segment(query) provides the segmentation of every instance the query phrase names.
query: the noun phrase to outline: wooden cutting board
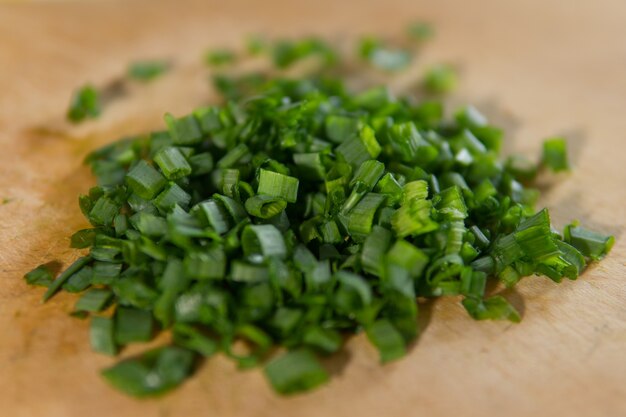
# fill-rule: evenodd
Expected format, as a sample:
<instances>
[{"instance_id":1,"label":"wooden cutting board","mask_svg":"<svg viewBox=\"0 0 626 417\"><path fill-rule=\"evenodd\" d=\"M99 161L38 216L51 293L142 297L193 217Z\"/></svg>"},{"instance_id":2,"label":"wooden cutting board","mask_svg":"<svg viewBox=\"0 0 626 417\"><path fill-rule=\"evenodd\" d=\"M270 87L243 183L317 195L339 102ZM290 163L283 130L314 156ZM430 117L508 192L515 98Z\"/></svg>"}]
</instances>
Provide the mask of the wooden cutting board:
<instances>
[{"instance_id":1,"label":"wooden cutting board","mask_svg":"<svg viewBox=\"0 0 626 417\"><path fill-rule=\"evenodd\" d=\"M0 201L0 214L0 415L13 417L134 416L290 416L615 416L626 416L626 278L624 237L626 196L626 4L621 0L560 1L556 0L497 1L343 1L230 1L226 2L140 1L0 4ZM41 306L42 290L28 288L20 277L34 266L54 259L65 266L78 255L68 248L70 233L86 225L76 205L77 195L94 183L81 161L89 150L121 136L161 126L164 111L181 114L211 98L206 69L199 63L206 46L238 45L247 33L322 34L337 40L361 33L397 34L413 19L427 19L436 25L438 36L423 52L415 76L429 63L445 61L461 66L461 86L453 101L475 103L508 131L509 149L538 155L542 138L560 133L569 136L575 170L547 186L542 203L552 209L554 223L560 227L574 217L599 230L617 235L617 242L609 258L592 267L577 281L557 285L542 277L527 278L507 297L524 313L522 324L471 321L454 297L421 306L422 335L406 359L380 367L375 351L361 336L350 339L346 352L328 363L336 377L319 391L283 399L272 393L258 370L239 372L226 358L212 358L178 391L159 399L135 400L108 388L97 372L114 361L89 351L87 322L69 317L75 297L64 293ZM130 85L125 97L112 103L99 120L70 128L62 119L72 90L87 80L101 87L115 81L133 58L175 58L176 70L148 86Z\"/></svg>"}]
</instances>

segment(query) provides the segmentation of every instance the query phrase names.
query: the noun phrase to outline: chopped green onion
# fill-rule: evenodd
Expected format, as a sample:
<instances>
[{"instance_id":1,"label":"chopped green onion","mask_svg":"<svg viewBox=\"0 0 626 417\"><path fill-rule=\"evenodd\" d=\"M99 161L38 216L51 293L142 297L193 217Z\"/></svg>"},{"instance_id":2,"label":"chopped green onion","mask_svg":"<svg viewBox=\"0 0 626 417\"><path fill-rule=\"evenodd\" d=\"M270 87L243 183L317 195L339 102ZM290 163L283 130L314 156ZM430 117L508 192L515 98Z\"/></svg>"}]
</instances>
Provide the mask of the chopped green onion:
<instances>
[{"instance_id":1,"label":"chopped green onion","mask_svg":"<svg viewBox=\"0 0 626 417\"><path fill-rule=\"evenodd\" d=\"M326 170L323 163L321 155L318 151L313 153L302 153L293 155L293 159L301 176L310 180L323 180L326 175Z\"/></svg>"},{"instance_id":2,"label":"chopped green onion","mask_svg":"<svg viewBox=\"0 0 626 417\"><path fill-rule=\"evenodd\" d=\"M24 278L29 285L49 287L53 280L53 276L49 269L44 265L40 265L29 272L25 274Z\"/></svg>"},{"instance_id":3,"label":"chopped green onion","mask_svg":"<svg viewBox=\"0 0 626 417\"><path fill-rule=\"evenodd\" d=\"M428 256L421 250L405 240L397 240L387 253L387 262L397 265L408 271L410 275L414 278L420 277L429 260Z\"/></svg>"},{"instance_id":4,"label":"chopped green onion","mask_svg":"<svg viewBox=\"0 0 626 417\"><path fill-rule=\"evenodd\" d=\"M149 311L126 307L118 307L115 314L115 340L117 344L124 345L134 342L143 342L148 341L152 338L153 332L153 317Z\"/></svg>"},{"instance_id":5,"label":"chopped green onion","mask_svg":"<svg viewBox=\"0 0 626 417\"><path fill-rule=\"evenodd\" d=\"M289 394L312 389L324 383L328 380L328 374L312 353L306 350L297 350L288 352L269 362L265 369L265 375L276 391L282 394Z\"/></svg>"},{"instance_id":6,"label":"chopped green onion","mask_svg":"<svg viewBox=\"0 0 626 417\"><path fill-rule=\"evenodd\" d=\"M58 292L61 288L67 281L73 275L77 272L88 263L91 261L91 257L86 256L78 259L69 267L56 278L49 286L43 297L43 302L45 302Z\"/></svg>"},{"instance_id":7,"label":"chopped green onion","mask_svg":"<svg viewBox=\"0 0 626 417\"><path fill-rule=\"evenodd\" d=\"M96 234L94 229L83 229L76 232L72 235L71 240L70 246L73 248L77 248L81 249L89 247L93 245L95 241Z\"/></svg>"},{"instance_id":8,"label":"chopped green onion","mask_svg":"<svg viewBox=\"0 0 626 417\"><path fill-rule=\"evenodd\" d=\"M177 183L172 183L163 190L159 195L154 198L153 203L161 212L166 213L171 211L176 205L184 209L189 205L192 197L181 187Z\"/></svg>"},{"instance_id":9,"label":"chopped green onion","mask_svg":"<svg viewBox=\"0 0 626 417\"><path fill-rule=\"evenodd\" d=\"M223 234L230 229L230 223L228 217L228 212L223 208L214 200L208 200L198 204L192 211L199 217L202 222L211 227L219 234Z\"/></svg>"},{"instance_id":10,"label":"chopped green onion","mask_svg":"<svg viewBox=\"0 0 626 417\"><path fill-rule=\"evenodd\" d=\"M200 251L194 251L187 254L184 259L184 263L186 274L195 279L222 279L225 274L226 260L224 252L221 248L217 247L208 249Z\"/></svg>"},{"instance_id":11,"label":"chopped green onion","mask_svg":"<svg viewBox=\"0 0 626 417\"><path fill-rule=\"evenodd\" d=\"M218 345L216 341L189 325L182 323L177 323L173 329L173 338L176 344L196 352L206 357L210 357L218 351Z\"/></svg>"},{"instance_id":12,"label":"chopped green onion","mask_svg":"<svg viewBox=\"0 0 626 417\"><path fill-rule=\"evenodd\" d=\"M63 285L63 289L68 292L81 292L88 288L91 285L93 276L93 270L90 266L85 266L70 277L67 282Z\"/></svg>"},{"instance_id":13,"label":"chopped green onion","mask_svg":"<svg viewBox=\"0 0 626 417\"><path fill-rule=\"evenodd\" d=\"M375 137L375 133L371 127L365 126L360 132L358 136L350 138L343 142L336 148L336 152L342 156L345 160L347 162L355 167L359 166L364 162L370 159L378 157L381 151L381 148Z\"/></svg>"},{"instance_id":14,"label":"chopped green onion","mask_svg":"<svg viewBox=\"0 0 626 417\"><path fill-rule=\"evenodd\" d=\"M222 168L229 168L241 161L244 157L249 155L249 149L247 145L243 144L239 144L233 148L220 159L217 163L217 167Z\"/></svg>"},{"instance_id":15,"label":"chopped green onion","mask_svg":"<svg viewBox=\"0 0 626 417\"><path fill-rule=\"evenodd\" d=\"M384 256L391 243L392 237L392 233L388 230L379 226L373 226L372 233L365 239L361 255L361 262L365 271L374 275L379 276L383 273L384 267Z\"/></svg>"},{"instance_id":16,"label":"chopped green onion","mask_svg":"<svg viewBox=\"0 0 626 417\"><path fill-rule=\"evenodd\" d=\"M380 40L372 38L363 38L359 46L359 54L372 65L382 70L389 71L397 71L405 68L410 64L412 57L410 53L405 50L386 47Z\"/></svg>"},{"instance_id":17,"label":"chopped green onion","mask_svg":"<svg viewBox=\"0 0 626 417\"><path fill-rule=\"evenodd\" d=\"M569 164L567 154L567 144L564 138L552 138L545 141L544 140L543 147L542 163L553 171L556 172L569 170Z\"/></svg>"},{"instance_id":18,"label":"chopped green onion","mask_svg":"<svg viewBox=\"0 0 626 417\"><path fill-rule=\"evenodd\" d=\"M438 65L431 68L426 74L424 81L424 86L427 91L431 93L440 94L451 92L456 87L457 79L456 71L451 67L447 65Z\"/></svg>"},{"instance_id":19,"label":"chopped green onion","mask_svg":"<svg viewBox=\"0 0 626 417\"><path fill-rule=\"evenodd\" d=\"M373 226L373 221L379 207L381 206L385 199L383 195L375 193L367 193L354 207L350 212L341 219L349 234L358 241L362 240L368 235L369 235Z\"/></svg>"},{"instance_id":20,"label":"chopped green onion","mask_svg":"<svg viewBox=\"0 0 626 417\"><path fill-rule=\"evenodd\" d=\"M242 243L244 254L248 257L256 259L258 257L267 258L275 256L279 258L284 258L287 254L285 243L281 233L274 225L249 225L244 228L242 235Z\"/></svg>"},{"instance_id":21,"label":"chopped green onion","mask_svg":"<svg viewBox=\"0 0 626 417\"><path fill-rule=\"evenodd\" d=\"M211 172L214 166L212 154L208 153L198 153L200 154L193 155L188 158L190 164L192 169L192 174L190 175L197 176L207 174Z\"/></svg>"},{"instance_id":22,"label":"chopped green onion","mask_svg":"<svg viewBox=\"0 0 626 417\"><path fill-rule=\"evenodd\" d=\"M166 184L166 179L155 169L144 160L140 160L135 167L130 170L126 176L126 182L128 185L136 195L144 199L151 199L158 193L159 193Z\"/></svg>"},{"instance_id":23,"label":"chopped green onion","mask_svg":"<svg viewBox=\"0 0 626 417\"><path fill-rule=\"evenodd\" d=\"M540 167L568 170L566 142L559 138L547 140L540 165L519 156L499 158L505 133L471 105L448 116L440 99L393 95L386 82L356 90L362 75L354 72L356 66L321 38L263 42L263 49L278 68L239 74L235 70L211 76L215 87L224 99L220 104L202 106L178 118L166 113L164 126L104 146L85 157L98 184L79 197L79 209L93 226L73 234L70 246L89 251L55 280L44 265L26 274L28 284L47 286L44 302L60 290L81 293L72 316L84 317L110 309L112 317L93 317L89 336L94 350L113 355L130 343L150 341L159 332L171 332L171 344L118 363L102 373L114 387L135 396L159 395L181 384L205 358L221 351L242 369L265 364L265 375L278 392L287 394L314 388L329 379L315 355L339 352L347 335L365 331L384 363L402 357L419 333L417 298L459 295L468 314L475 319L520 321L518 310L500 295L489 296L494 281L512 289L523 277L540 274L556 282L578 279L589 263L606 256L616 239L584 228L575 223L566 226L562 237L552 227L548 211L534 209L540 192L533 185ZM392 71L410 65L414 48L431 33L427 26L411 26L408 35L417 41L393 44L371 36L359 44L360 59L380 69ZM432 93L446 92L455 85L456 75L450 66L435 66L428 72L423 86ZM77 120L98 115L99 105L96 90L79 91L70 114ZM131 78L150 79L164 68L146 62L132 68ZM215 64L225 63L235 56L217 49L207 58ZM295 78L280 71L304 60ZM288 353L272 357L283 348Z\"/></svg>"},{"instance_id":24,"label":"chopped green onion","mask_svg":"<svg viewBox=\"0 0 626 417\"><path fill-rule=\"evenodd\" d=\"M194 360L194 356L191 351L178 347L173 346L160 348L150 351L138 357L130 358L104 370L101 374L111 385L128 394L139 397L156 396L164 393L181 384L191 372Z\"/></svg>"},{"instance_id":25,"label":"chopped green onion","mask_svg":"<svg viewBox=\"0 0 626 417\"><path fill-rule=\"evenodd\" d=\"M467 298L462 301L463 305L472 317L477 320L483 320L487 319L498 320L508 320L514 322L519 322L521 319L520 315L515 308L502 297L500 296L494 296L484 300L479 300L472 298Z\"/></svg>"},{"instance_id":26,"label":"chopped green onion","mask_svg":"<svg viewBox=\"0 0 626 417\"><path fill-rule=\"evenodd\" d=\"M113 293L108 290L100 288L92 288L80 297L76 303L76 307L74 309L77 311L87 311L96 313L105 309L113 297Z\"/></svg>"},{"instance_id":27,"label":"chopped green onion","mask_svg":"<svg viewBox=\"0 0 626 417\"><path fill-rule=\"evenodd\" d=\"M246 200L245 205L246 210L250 215L264 219L267 219L275 216L282 212L287 207L287 202L283 199L279 197L273 197L269 195L257 195Z\"/></svg>"},{"instance_id":28,"label":"chopped green onion","mask_svg":"<svg viewBox=\"0 0 626 417\"><path fill-rule=\"evenodd\" d=\"M234 63L236 59L236 56L234 52L226 49L218 49L220 50L215 50L207 52L205 56L205 60L208 65L215 66L222 66Z\"/></svg>"},{"instance_id":29,"label":"chopped green onion","mask_svg":"<svg viewBox=\"0 0 626 417\"><path fill-rule=\"evenodd\" d=\"M168 130L174 144L179 145L194 145L202 140L203 135L197 120L193 115L189 115L177 119L169 113L165 115L165 121L168 127Z\"/></svg>"},{"instance_id":30,"label":"chopped green onion","mask_svg":"<svg viewBox=\"0 0 626 417\"><path fill-rule=\"evenodd\" d=\"M432 38L434 35L434 29L432 25L428 23L424 22L416 22L411 24L408 28L407 32L410 37L417 41L423 41Z\"/></svg>"},{"instance_id":31,"label":"chopped green onion","mask_svg":"<svg viewBox=\"0 0 626 417\"><path fill-rule=\"evenodd\" d=\"M366 331L368 338L379 351L380 355L380 361L384 363L398 359L406 355L406 349L404 340L402 336L389 320L381 319L366 328Z\"/></svg>"},{"instance_id":32,"label":"chopped green onion","mask_svg":"<svg viewBox=\"0 0 626 417\"><path fill-rule=\"evenodd\" d=\"M155 154L154 159L166 178L173 180L181 178L190 175L193 169L179 148L175 147L165 147Z\"/></svg>"},{"instance_id":33,"label":"chopped green onion","mask_svg":"<svg viewBox=\"0 0 626 417\"><path fill-rule=\"evenodd\" d=\"M361 121L356 118L346 116L334 115L330 115L325 120L325 131L328 138L335 143L342 143L347 140L357 136L360 129Z\"/></svg>"},{"instance_id":34,"label":"chopped green onion","mask_svg":"<svg viewBox=\"0 0 626 417\"><path fill-rule=\"evenodd\" d=\"M415 236L431 232L439 228L438 224L431 219L431 215L432 203L428 200L418 199L403 205L392 215L391 222L394 230L399 237Z\"/></svg>"},{"instance_id":35,"label":"chopped green onion","mask_svg":"<svg viewBox=\"0 0 626 417\"><path fill-rule=\"evenodd\" d=\"M168 70L170 66L170 62L163 60L148 60L144 61L139 61L131 63L127 72L130 78L140 81L150 81L157 78Z\"/></svg>"},{"instance_id":36,"label":"chopped green onion","mask_svg":"<svg viewBox=\"0 0 626 417\"><path fill-rule=\"evenodd\" d=\"M297 178L292 177L278 173L262 169L260 171L259 180L258 193L281 198L292 203L296 202L297 198L299 182Z\"/></svg>"},{"instance_id":37,"label":"chopped green onion","mask_svg":"<svg viewBox=\"0 0 626 417\"><path fill-rule=\"evenodd\" d=\"M111 318L95 316L91 319L90 332L90 340L92 349L97 352L113 356L117 354L118 348L114 336L114 320Z\"/></svg>"},{"instance_id":38,"label":"chopped green onion","mask_svg":"<svg viewBox=\"0 0 626 417\"><path fill-rule=\"evenodd\" d=\"M113 221L115 217L118 213L120 208L114 201L107 197L103 196L98 199L89 213L89 219L92 224L96 225L109 226Z\"/></svg>"},{"instance_id":39,"label":"chopped green onion","mask_svg":"<svg viewBox=\"0 0 626 417\"><path fill-rule=\"evenodd\" d=\"M608 253L614 244L615 240L614 236L605 235L580 227L577 222L565 226L564 235L565 241L580 251L585 256L595 260L600 260Z\"/></svg>"},{"instance_id":40,"label":"chopped green onion","mask_svg":"<svg viewBox=\"0 0 626 417\"><path fill-rule=\"evenodd\" d=\"M321 327L314 327L305 331L303 337L303 341L306 345L318 350L320 352L329 354L337 351L341 347L342 341L341 335L338 332L331 329L325 329Z\"/></svg>"},{"instance_id":41,"label":"chopped green onion","mask_svg":"<svg viewBox=\"0 0 626 417\"><path fill-rule=\"evenodd\" d=\"M78 123L88 118L97 118L101 112L101 100L99 92L92 85L86 85L75 92L72 98L71 104L66 117L73 123Z\"/></svg>"}]
</instances>

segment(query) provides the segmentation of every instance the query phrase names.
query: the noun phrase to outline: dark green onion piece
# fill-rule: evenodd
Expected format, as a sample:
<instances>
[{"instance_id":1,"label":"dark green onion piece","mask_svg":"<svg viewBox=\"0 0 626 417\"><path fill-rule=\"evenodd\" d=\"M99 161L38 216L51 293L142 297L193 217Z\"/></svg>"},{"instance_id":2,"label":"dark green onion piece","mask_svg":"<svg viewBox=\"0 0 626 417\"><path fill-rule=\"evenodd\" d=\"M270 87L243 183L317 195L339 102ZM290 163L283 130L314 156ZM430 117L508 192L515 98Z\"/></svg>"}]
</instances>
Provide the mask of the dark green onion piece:
<instances>
[{"instance_id":1,"label":"dark green onion piece","mask_svg":"<svg viewBox=\"0 0 626 417\"><path fill-rule=\"evenodd\" d=\"M115 314L115 339L117 344L124 345L134 342L143 342L148 341L152 338L153 330L153 321L151 312L149 311L126 307L118 307Z\"/></svg>"},{"instance_id":2,"label":"dark green onion piece","mask_svg":"<svg viewBox=\"0 0 626 417\"><path fill-rule=\"evenodd\" d=\"M282 394L292 394L297 392L310 390L324 383L328 380L328 374L312 353L306 350L294 350L286 353L270 361L265 368L265 375L276 391Z\"/></svg>"},{"instance_id":3,"label":"dark green onion piece","mask_svg":"<svg viewBox=\"0 0 626 417\"><path fill-rule=\"evenodd\" d=\"M45 300L61 289L82 293L72 314L82 318L111 307L112 318L93 317L90 334L94 350L113 355L129 343L149 341L159 331L172 332L171 345L122 362L103 373L116 388L137 396L158 395L180 384L198 363L195 358L222 352L242 369L266 363L266 375L279 393L289 393L316 387L329 378L314 354L330 354L342 349L343 337L364 330L384 362L400 358L419 334L417 297L459 296L471 318L519 321L520 315L504 297L484 294L496 279L510 289L524 276L543 275L556 282L579 277L589 262L605 257L615 240L571 223L560 236L552 227L548 210L535 211L538 191L530 187L540 167L567 168L565 143L558 139L547 141L540 165L516 156L500 159L504 131L491 124L475 107L467 106L448 118L441 101L416 97L395 97L384 84L356 91L341 78L352 75L353 66L328 43L316 38L263 44L278 69L274 72L213 74L214 84L225 99L222 104L200 107L181 117L165 116L165 126L154 132L129 137L90 153L86 159L98 183L78 199L80 209L93 227L73 234L70 245L90 252L54 280L43 266L25 275L28 283L48 286ZM360 44L361 59L392 71L410 63L409 43L395 45L369 37ZM446 92L454 83L454 73L446 66L430 71L424 85L433 92ZM283 79L279 70L313 57L298 70L312 74ZM76 104L86 118L91 97ZM416 28L412 37L420 41L428 30ZM287 354L271 358L273 352L286 348ZM153 69L141 68L147 78Z\"/></svg>"},{"instance_id":4,"label":"dark green onion piece","mask_svg":"<svg viewBox=\"0 0 626 417\"><path fill-rule=\"evenodd\" d=\"M179 385L191 374L194 357L193 352L179 347L170 346L154 349L139 356L128 359L102 371L103 377L116 388L128 394L139 397L156 396L164 393Z\"/></svg>"},{"instance_id":5,"label":"dark green onion piece","mask_svg":"<svg viewBox=\"0 0 626 417\"><path fill-rule=\"evenodd\" d=\"M173 328L173 338L175 343L180 346L196 352L206 357L210 357L218 351L219 347L216 341L204 334L200 331L189 325L182 323L178 323Z\"/></svg>"},{"instance_id":6,"label":"dark green onion piece","mask_svg":"<svg viewBox=\"0 0 626 417\"><path fill-rule=\"evenodd\" d=\"M577 222L565 226L564 233L564 240L576 248L585 256L595 260L600 260L608 253L614 244L615 240L614 236L605 235L580 227Z\"/></svg>"},{"instance_id":7,"label":"dark green onion piece","mask_svg":"<svg viewBox=\"0 0 626 417\"><path fill-rule=\"evenodd\" d=\"M44 265L40 265L29 272L25 274L24 278L29 285L49 287L53 280L53 276L49 269Z\"/></svg>"},{"instance_id":8,"label":"dark green onion piece","mask_svg":"<svg viewBox=\"0 0 626 417\"><path fill-rule=\"evenodd\" d=\"M167 183L165 178L154 168L145 161L141 159L138 164L127 173L126 178L126 182L136 195L144 199L150 199L160 192Z\"/></svg>"},{"instance_id":9,"label":"dark green onion piece","mask_svg":"<svg viewBox=\"0 0 626 417\"><path fill-rule=\"evenodd\" d=\"M171 211L176 206L182 207L184 210L189 204L192 197L181 187L177 183L172 183L164 189L159 195L154 198L153 203L160 211L166 213Z\"/></svg>"},{"instance_id":10,"label":"dark green onion piece","mask_svg":"<svg viewBox=\"0 0 626 417\"><path fill-rule=\"evenodd\" d=\"M198 204L192 211L207 225L211 226L217 233L222 234L226 232L230 229L228 214L215 200L208 200Z\"/></svg>"},{"instance_id":11,"label":"dark green onion piece","mask_svg":"<svg viewBox=\"0 0 626 417\"><path fill-rule=\"evenodd\" d=\"M366 328L366 333L368 338L379 351L381 364L398 359L406 355L406 349L404 340L402 336L389 320L381 319L375 322Z\"/></svg>"},{"instance_id":12,"label":"dark green onion piece","mask_svg":"<svg viewBox=\"0 0 626 417\"><path fill-rule=\"evenodd\" d=\"M323 353L330 354L339 350L342 344L342 337L337 331L330 329L325 329L321 327L314 327L305 331L303 337L303 341L306 345L315 349Z\"/></svg>"},{"instance_id":13,"label":"dark green onion piece","mask_svg":"<svg viewBox=\"0 0 626 417\"><path fill-rule=\"evenodd\" d=\"M391 243L392 237L392 233L388 230L379 226L374 226L370 235L365 240L361 254L363 269L367 272L373 275L379 276L383 273L384 267L384 257Z\"/></svg>"},{"instance_id":14,"label":"dark green onion piece","mask_svg":"<svg viewBox=\"0 0 626 417\"><path fill-rule=\"evenodd\" d=\"M94 229L84 229L76 232L72 235L71 240L70 246L73 248L77 248L81 249L89 247L93 245L95 241L96 234Z\"/></svg>"},{"instance_id":15,"label":"dark green onion piece","mask_svg":"<svg viewBox=\"0 0 626 417\"><path fill-rule=\"evenodd\" d=\"M516 323L521 320L521 316L513 306L501 296L494 296L484 300L472 298L467 298L462 301L463 305L472 317L477 320L483 320L487 319L496 320L508 320Z\"/></svg>"},{"instance_id":16,"label":"dark green onion piece","mask_svg":"<svg viewBox=\"0 0 626 417\"><path fill-rule=\"evenodd\" d=\"M366 236L370 234L372 228L375 215L385 199L383 195L375 193L367 193L356 205L342 220L349 234L358 241L363 240Z\"/></svg>"},{"instance_id":17,"label":"dark green onion piece","mask_svg":"<svg viewBox=\"0 0 626 417\"><path fill-rule=\"evenodd\" d=\"M70 292L80 292L85 290L91 285L93 277L93 270L90 266L85 266L70 277L67 282L63 286L63 290Z\"/></svg>"},{"instance_id":18,"label":"dark green onion piece","mask_svg":"<svg viewBox=\"0 0 626 417\"><path fill-rule=\"evenodd\" d=\"M317 152L313 153L302 153L293 155L293 159L298 169L299 174L306 179L313 180L323 180L326 175L326 170L322 160L321 154Z\"/></svg>"},{"instance_id":19,"label":"dark green onion piece","mask_svg":"<svg viewBox=\"0 0 626 417\"><path fill-rule=\"evenodd\" d=\"M63 272L49 285L47 290L44 295L42 301L45 302L58 292L62 286L73 274L77 272L83 267L91 261L91 257L86 256L78 259L69 267Z\"/></svg>"},{"instance_id":20,"label":"dark green onion piece","mask_svg":"<svg viewBox=\"0 0 626 417\"><path fill-rule=\"evenodd\" d=\"M192 168L192 173L191 175L195 176L207 174L211 172L213 168L214 164L212 155L209 153L198 153L200 154L193 155L188 158L190 164Z\"/></svg>"},{"instance_id":21,"label":"dark green onion piece","mask_svg":"<svg viewBox=\"0 0 626 417\"><path fill-rule=\"evenodd\" d=\"M196 251L189 252L184 259L184 265L186 274L193 278L202 280L205 279L220 279L224 278L226 265L226 260L224 252L221 247L214 247Z\"/></svg>"},{"instance_id":22,"label":"dark green onion piece","mask_svg":"<svg viewBox=\"0 0 626 417\"><path fill-rule=\"evenodd\" d=\"M92 224L96 225L109 226L113 221L115 217L118 213L120 208L114 201L107 197L103 196L97 200L95 204L89 213L89 219Z\"/></svg>"},{"instance_id":23,"label":"dark green onion piece","mask_svg":"<svg viewBox=\"0 0 626 417\"><path fill-rule=\"evenodd\" d=\"M83 294L81 298L77 302L75 306L75 310L78 311L99 312L106 308L109 303L113 297L113 294L110 290L97 288L93 288Z\"/></svg>"},{"instance_id":24,"label":"dark green onion piece","mask_svg":"<svg viewBox=\"0 0 626 417\"><path fill-rule=\"evenodd\" d=\"M434 35L435 31L432 25L428 23L424 22L416 22L409 25L407 31L408 35L413 39L420 42L432 38Z\"/></svg>"},{"instance_id":25,"label":"dark green onion piece","mask_svg":"<svg viewBox=\"0 0 626 417\"><path fill-rule=\"evenodd\" d=\"M179 145L190 145L195 144L201 141L203 135L198 122L196 118L192 115L185 116L180 118L176 118L169 113L165 115L165 121L168 127L168 130L174 144Z\"/></svg>"}]
</instances>

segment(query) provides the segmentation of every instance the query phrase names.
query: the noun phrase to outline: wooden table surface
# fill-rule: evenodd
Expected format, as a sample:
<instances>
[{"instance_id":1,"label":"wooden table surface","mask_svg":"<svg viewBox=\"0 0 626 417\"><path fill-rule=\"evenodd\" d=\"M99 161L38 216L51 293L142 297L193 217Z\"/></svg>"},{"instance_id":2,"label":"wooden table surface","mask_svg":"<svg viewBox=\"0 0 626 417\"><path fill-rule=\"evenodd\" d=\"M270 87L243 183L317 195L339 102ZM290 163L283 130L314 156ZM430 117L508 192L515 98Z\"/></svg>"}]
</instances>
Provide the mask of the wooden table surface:
<instances>
[{"instance_id":1,"label":"wooden table surface","mask_svg":"<svg viewBox=\"0 0 626 417\"><path fill-rule=\"evenodd\" d=\"M626 193L626 5L623 0L427 1L229 1L199 3L140 1L0 4L0 200L9 199L0 209L0 413L12 417L135 416L305 417L329 416L626 416L626 278L624 237ZM349 340L347 352L331 363L335 377L319 391L284 399L273 394L258 370L240 372L225 358L210 359L181 389L160 399L134 400L113 390L98 376L98 370L114 361L90 351L86 322L69 317L75 296L64 294L41 306L42 290L28 288L20 277L37 264L55 259L65 265L78 255L68 248L70 233L86 225L77 206L77 196L94 182L80 162L88 150L120 136L160 126L165 110L179 115L210 98L207 71L198 61L207 46L236 45L248 33L297 34L315 33L337 38L360 33L398 34L414 18L435 23L438 35L420 57L422 63L447 61L461 66L461 87L453 100L475 103L508 129L508 149L537 154L543 137L565 133L570 139L575 170L548 188L541 203L551 208L554 223L560 227L574 217L618 239L611 255L601 263L593 266L577 281L557 285L542 277L527 278L508 296L523 313L522 324L471 321L455 298L440 300L422 308L423 334L406 358L383 367L378 364L376 352L361 336ZM101 119L72 128L62 120L71 90L88 80L102 87L121 74L130 60L155 57L175 57L176 70L148 86L131 86L129 95L108 107Z\"/></svg>"}]
</instances>

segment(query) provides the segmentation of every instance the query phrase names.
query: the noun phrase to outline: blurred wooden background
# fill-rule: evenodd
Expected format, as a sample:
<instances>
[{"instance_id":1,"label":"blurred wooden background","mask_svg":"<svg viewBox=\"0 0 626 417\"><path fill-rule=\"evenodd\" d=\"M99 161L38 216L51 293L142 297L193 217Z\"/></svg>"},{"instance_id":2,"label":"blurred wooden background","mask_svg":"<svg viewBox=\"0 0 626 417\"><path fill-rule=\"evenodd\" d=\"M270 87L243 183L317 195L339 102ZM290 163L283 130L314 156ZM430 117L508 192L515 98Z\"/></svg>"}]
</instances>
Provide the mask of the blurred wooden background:
<instances>
[{"instance_id":1,"label":"blurred wooden background","mask_svg":"<svg viewBox=\"0 0 626 417\"><path fill-rule=\"evenodd\" d=\"M13 417L132 416L303 416L622 416L626 415L626 280L624 254L626 154L626 3L622 0L593 0L570 2L553 0L501 1L365 1L227 1L106 1L0 4L0 200L8 199L0 207L0 414ZM617 237L616 247L606 260L592 267L577 281L556 285L544 278L527 278L509 298L524 312L522 324L472 322L455 299L440 300L422 308L423 334L406 359L380 367L376 353L361 336L350 340L346 352L330 364L337 375L328 385L312 393L285 399L273 394L258 370L240 372L225 358L212 358L179 390L160 399L137 401L108 388L97 372L113 360L90 352L86 322L69 317L75 297L64 294L41 306L41 290L29 289L20 277L37 264L55 259L66 264L78 255L68 248L71 232L85 225L75 200L94 182L80 162L88 150L121 136L161 126L164 111L180 114L212 97L206 72L199 60L206 47L240 45L244 36L256 32L278 35L318 34L338 39L362 33L398 34L414 19L432 21L438 34L419 58L421 63L451 62L461 66L461 86L453 100L474 103L508 129L511 149L537 155L542 138L561 133L570 137L575 171L548 189L542 203L551 208L554 221L559 227L574 218ZM112 104L99 120L70 128L63 119L72 90L87 81L103 87L124 72L132 59L171 57L177 61L176 70L150 85L132 87L127 97Z\"/></svg>"}]
</instances>

